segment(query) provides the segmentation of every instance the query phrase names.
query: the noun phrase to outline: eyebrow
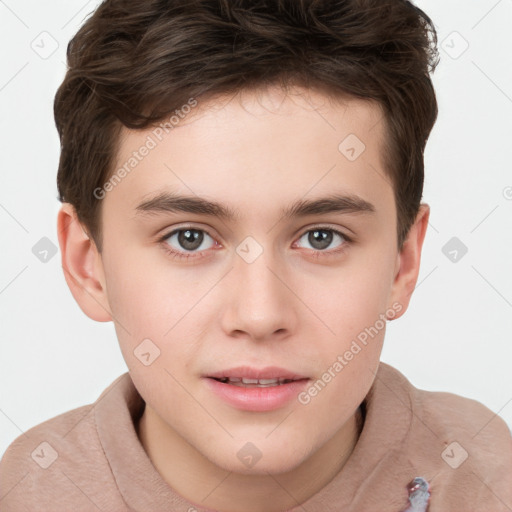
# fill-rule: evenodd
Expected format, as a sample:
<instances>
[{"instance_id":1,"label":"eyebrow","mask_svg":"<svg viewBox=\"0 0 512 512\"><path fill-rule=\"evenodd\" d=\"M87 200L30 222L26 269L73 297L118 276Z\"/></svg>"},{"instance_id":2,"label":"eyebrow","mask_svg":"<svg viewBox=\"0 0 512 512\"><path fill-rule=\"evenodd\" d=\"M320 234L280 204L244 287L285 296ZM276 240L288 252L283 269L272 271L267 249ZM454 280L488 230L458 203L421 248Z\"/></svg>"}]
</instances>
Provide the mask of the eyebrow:
<instances>
[{"instance_id":1,"label":"eyebrow","mask_svg":"<svg viewBox=\"0 0 512 512\"><path fill-rule=\"evenodd\" d=\"M146 200L136 207L137 215L153 215L161 213L171 213L180 212L217 217L223 220L232 221L239 218L238 212L222 204L196 196L188 196L167 192L163 192L154 197ZM331 213L376 213L374 205L354 194L343 195L337 194L332 194L325 197L308 200L300 199L281 211L281 217L286 218L301 217Z\"/></svg>"}]
</instances>

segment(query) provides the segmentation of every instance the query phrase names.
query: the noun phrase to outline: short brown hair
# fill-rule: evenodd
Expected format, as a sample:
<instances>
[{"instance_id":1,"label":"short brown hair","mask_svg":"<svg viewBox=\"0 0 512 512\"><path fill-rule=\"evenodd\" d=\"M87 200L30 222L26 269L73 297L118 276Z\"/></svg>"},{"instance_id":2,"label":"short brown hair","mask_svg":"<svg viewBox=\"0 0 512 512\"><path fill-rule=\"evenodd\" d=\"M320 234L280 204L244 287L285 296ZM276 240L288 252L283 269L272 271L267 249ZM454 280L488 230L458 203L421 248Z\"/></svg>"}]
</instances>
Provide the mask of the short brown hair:
<instances>
[{"instance_id":1,"label":"short brown hair","mask_svg":"<svg viewBox=\"0 0 512 512\"><path fill-rule=\"evenodd\" d=\"M386 128L385 169L393 184L397 211L397 240L400 249L419 210L424 180L424 148L437 116L437 103L430 75L438 63L436 31L429 17L407 0L105 0L70 41L67 51L69 69L55 97L54 112L61 143L61 152L57 180L60 201L70 202L101 252L101 202L92 192L107 182L113 172L122 127L144 129L166 118L191 99L277 84L296 84L374 101L383 109Z\"/></svg>"}]
</instances>

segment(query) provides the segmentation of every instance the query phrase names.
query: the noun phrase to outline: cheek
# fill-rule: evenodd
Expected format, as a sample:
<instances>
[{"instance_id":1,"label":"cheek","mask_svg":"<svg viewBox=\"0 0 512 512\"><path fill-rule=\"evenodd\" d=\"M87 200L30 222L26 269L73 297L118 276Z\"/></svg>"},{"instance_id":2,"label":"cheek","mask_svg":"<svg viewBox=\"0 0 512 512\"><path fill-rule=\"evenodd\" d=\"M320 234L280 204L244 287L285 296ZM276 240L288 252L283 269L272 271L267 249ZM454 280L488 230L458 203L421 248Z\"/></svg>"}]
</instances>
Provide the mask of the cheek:
<instances>
[{"instance_id":1,"label":"cheek","mask_svg":"<svg viewBox=\"0 0 512 512\"><path fill-rule=\"evenodd\" d=\"M380 258L377 251L368 258L362 255L345 269L341 269L336 279L324 282L322 289L314 288L318 292L311 297L319 316L330 329L323 329L323 336L316 335L315 354L310 354L322 360L318 368L320 378L326 371L325 380L329 382L327 387L331 390L324 394L324 399L335 390L346 397L348 389L357 395L359 389L365 389L373 379L373 373L378 365L386 328L386 315L390 308L388 303L392 282L392 257L383 251Z\"/></svg>"},{"instance_id":2,"label":"cheek","mask_svg":"<svg viewBox=\"0 0 512 512\"><path fill-rule=\"evenodd\" d=\"M124 323L129 331L134 331L143 336L152 333L159 336L164 335L192 306L197 300L197 294L200 290L193 290L197 285L186 278L183 274L172 270L159 262L146 262L142 253L139 257L126 257L115 263L110 262L106 270L108 276L107 283L109 303L117 321Z\"/></svg>"},{"instance_id":3,"label":"cheek","mask_svg":"<svg viewBox=\"0 0 512 512\"><path fill-rule=\"evenodd\" d=\"M212 285L207 281L198 283L189 274L154 265L145 265L141 258L125 259L118 264L106 266L108 295L110 308L113 315L115 328L123 356L130 371L137 374L151 372L154 379L156 371L163 381L170 378L165 372L166 369L175 374L189 371L189 366L206 326L212 325L201 299Z\"/></svg>"},{"instance_id":4,"label":"cheek","mask_svg":"<svg viewBox=\"0 0 512 512\"><path fill-rule=\"evenodd\" d=\"M386 307L382 308L383 301L380 297L376 297L372 289L364 286L358 287L352 286L348 295L340 294L336 306L330 305L329 322L334 334L328 332L317 341L314 354L319 362L314 380L299 401L312 411L317 411L312 416L323 416L327 414L331 419L331 427L335 428L346 421L348 412L355 410L365 397L374 380L380 359L386 327Z\"/></svg>"},{"instance_id":5,"label":"cheek","mask_svg":"<svg viewBox=\"0 0 512 512\"><path fill-rule=\"evenodd\" d=\"M359 268L353 267L341 274L340 279L330 283L328 288L324 290L321 301L324 314L336 337L346 342L356 337L361 331L372 326L386 314L391 287L390 273L383 267L374 267L362 264ZM383 329L379 321L379 330Z\"/></svg>"}]
</instances>

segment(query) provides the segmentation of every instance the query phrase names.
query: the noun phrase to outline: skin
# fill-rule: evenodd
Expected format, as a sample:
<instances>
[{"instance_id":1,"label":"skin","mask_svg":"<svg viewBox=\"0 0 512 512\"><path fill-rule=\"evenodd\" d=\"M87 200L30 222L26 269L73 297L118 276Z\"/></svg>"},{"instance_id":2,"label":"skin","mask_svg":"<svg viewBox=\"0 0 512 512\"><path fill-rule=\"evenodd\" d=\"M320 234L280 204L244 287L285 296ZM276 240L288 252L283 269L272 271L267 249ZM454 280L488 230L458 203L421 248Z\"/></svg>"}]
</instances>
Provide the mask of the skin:
<instances>
[{"instance_id":1,"label":"skin","mask_svg":"<svg viewBox=\"0 0 512 512\"><path fill-rule=\"evenodd\" d=\"M241 365L282 367L317 380L349 347L358 334L399 303L396 319L406 311L418 277L421 251L429 216L429 206L423 203L401 252L397 250L396 207L391 186L382 164L382 143L386 132L381 111L376 104L350 98L334 100L323 93L297 88L287 93L277 88L209 99L201 104L157 145L102 201L103 250L100 255L69 204L63 204L58 219L62 264L68 285L82 310L95 321L113 321L122 351L135 386L147 404L137 430L141 442L159 473L178 493L199 506L227 512L277 512L299 505L323 488L342 468L358 440L358 409L375 379L385 332L385 327L306 405L294 400L272 412L239 411L213 394L205 384L204 374ZM165 189L214 200L238 212L238 218L229 222L207 215L176 212L138 216L136 206ZM283 219L280 210L297 200L324 197L334 192L356 194L374 205L375 213L328 213ZM189 260L172 258L163 247L187 253L176 236L161 242L157 239L177 228L207 230L203 244ZM124 130L117 162L121 167L153 130L139 132ZM337 148L351 132L367 145L361 156L351 163ZM353 237L351 242L334 234L330 245L323 249L308 237L313 229L326 226ZM248 235L258 242L264 252L252 263L247 263L235 250ZM150 366L143 365L133 352L148 337L162 351ZM242 464L236 453L249 441L263 454L251 469Z\"/></svg>"}]
</instances>

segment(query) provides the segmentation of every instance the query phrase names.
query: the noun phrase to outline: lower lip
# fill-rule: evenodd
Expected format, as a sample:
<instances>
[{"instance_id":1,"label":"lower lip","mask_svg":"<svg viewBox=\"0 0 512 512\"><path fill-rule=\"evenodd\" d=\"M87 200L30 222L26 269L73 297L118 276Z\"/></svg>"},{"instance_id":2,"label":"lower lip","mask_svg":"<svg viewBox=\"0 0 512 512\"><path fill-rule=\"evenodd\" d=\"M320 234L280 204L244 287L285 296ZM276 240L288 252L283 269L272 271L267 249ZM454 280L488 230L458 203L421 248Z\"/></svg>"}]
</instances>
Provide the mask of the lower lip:
<instances>
[{"instance_id":1,"label":"lower lip","mask_svg":"<svg viewBox=\"0 0 512 512\"><path fill-rule=\"evenodd\" d=\"M298 395L307 385L310 379L303 379L284 384L267 387L242 387L220 382L212 378L206 378L207 383L212 391L223 400L232 406L242 410L258 412L262 412L274 410L280 408L298 396Z\"/></svg>"}]
</instances>

